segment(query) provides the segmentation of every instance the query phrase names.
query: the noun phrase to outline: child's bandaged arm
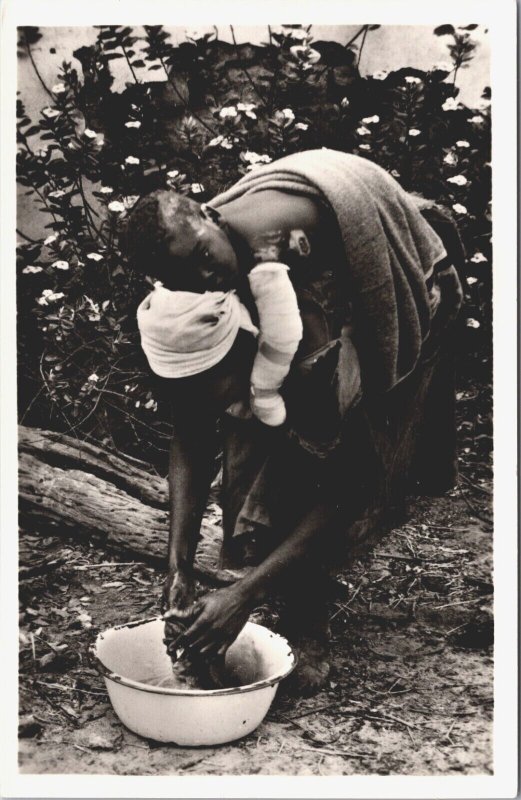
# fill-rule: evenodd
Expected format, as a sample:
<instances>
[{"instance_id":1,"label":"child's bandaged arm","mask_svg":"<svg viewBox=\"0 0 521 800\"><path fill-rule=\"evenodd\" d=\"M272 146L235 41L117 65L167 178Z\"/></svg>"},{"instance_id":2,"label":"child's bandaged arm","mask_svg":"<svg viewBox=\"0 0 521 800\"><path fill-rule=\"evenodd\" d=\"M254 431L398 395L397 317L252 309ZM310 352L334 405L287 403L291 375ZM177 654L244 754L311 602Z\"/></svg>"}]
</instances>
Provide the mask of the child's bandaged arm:
<instances>
[{"instance_id":1,"label":"child's bandaged arm","mask_svg":"<svg viewBox=\"0 0 521 800\"><path fill-rule=\"evenodd\" d=\"M289 268L280 262L264 262L253 268L248 277L259 318L259 346L254 362L251 376L252 410L259 419L269 425L279 425L284 422L286 415L284 403L278 391L286 378L303 333L302 322L294 289L288 274Z\"/></svg>"}]
</instances>

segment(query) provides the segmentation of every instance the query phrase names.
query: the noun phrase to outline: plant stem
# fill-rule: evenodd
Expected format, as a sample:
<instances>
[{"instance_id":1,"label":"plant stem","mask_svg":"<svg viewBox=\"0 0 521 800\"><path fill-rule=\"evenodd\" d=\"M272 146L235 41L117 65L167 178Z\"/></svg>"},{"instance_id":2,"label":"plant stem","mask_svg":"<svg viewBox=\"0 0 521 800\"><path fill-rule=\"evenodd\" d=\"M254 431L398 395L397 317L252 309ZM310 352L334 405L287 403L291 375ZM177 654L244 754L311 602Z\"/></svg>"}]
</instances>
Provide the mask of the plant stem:
<instances>
[{"instance_id":1,"label":"plant stem","mask_svg":"<svg viewBox=\"0 0 521 800\"><path fill-rule=\"evenodd\" d=\"M125 46L122 43L120 46L122 50L133 78L136 84L140 83L133 68L127 53Z\"/></svg>"},{"instance_id":2,"label":"plant stem","mask_svg":"<svg viewBox=\"0 0 521 800\"><path fill-rule=\"evenodd\" d=\"M362 53L365 43L369 27L367 24L365 27L362 40L360 47L358 57L357 64L358 70L360 67L360 62Z\"/></svg>"},{"instance_id":3,"label":"plant stem","mask_svg":"<svg viewBox=\"0 0 521 800\"><path fill-rule=\"evenodd\" d=\"M50 98L54 100L52 93L47 86L44 81L37 67L27 38L25 38L25 42L28 55L36 75L39 81L46 92Z\"/></svg>"},{"instance_id":4,"label":"plant stem","mask_svg":"<svg viewBox=\"0 0 521 800\"><path fill-rule=\"evenodd\" d=\"M29 237L16 227L16 232L19 236L25 240L30 243L37 244L41 243L40 242Z\"/></svg>"}]
</instances>

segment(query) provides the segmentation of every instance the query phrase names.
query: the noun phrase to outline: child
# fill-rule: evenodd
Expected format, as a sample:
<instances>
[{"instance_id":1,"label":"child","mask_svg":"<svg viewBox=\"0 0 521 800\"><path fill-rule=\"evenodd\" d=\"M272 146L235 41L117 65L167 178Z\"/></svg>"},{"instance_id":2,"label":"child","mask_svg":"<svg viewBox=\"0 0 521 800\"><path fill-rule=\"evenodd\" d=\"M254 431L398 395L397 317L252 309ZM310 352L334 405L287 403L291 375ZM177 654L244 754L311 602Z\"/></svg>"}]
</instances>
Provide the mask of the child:
<instances>
[{"instance_id":1,"label":"child","mask_svg":"<svg viewBox=\"0 0 521 800\"><path fill-rule=\"evenodd\" d=\"M135 264L137 251L141 251L141 265L146 260L146 271L160 279L153 290L139 307L137 315L142 345L152 370L161 377L170 378L186 377L210 368L220 361L230 349L240 327L258 336L259 343L251 375L250 403L252 411L259 420L268 426L281 426L286 418L285 404L279 392L302 337L302 323L294 289L288 275L288 266L272 260L255 265L248 263L247 279L259 318L259 329L254 325L248 312L237 296L235 288L241 278L237 261L226 247L230 237L226 232L226 241L219 237L216 222L199 206L186 198L173 195L164 210L159 196L156 212L164 215L170 230L176 230L176 253L183 247L185 272L175 271L180 262L169 253L168 244L157 240L150 246L150 236L144 235L149 197L133 210L128 233ZM213 247L212 269L208 268L207 246L201 247L202 239ZM191 267L191 275L186 269L187 262Z\"/></svg>"}]
</instances>

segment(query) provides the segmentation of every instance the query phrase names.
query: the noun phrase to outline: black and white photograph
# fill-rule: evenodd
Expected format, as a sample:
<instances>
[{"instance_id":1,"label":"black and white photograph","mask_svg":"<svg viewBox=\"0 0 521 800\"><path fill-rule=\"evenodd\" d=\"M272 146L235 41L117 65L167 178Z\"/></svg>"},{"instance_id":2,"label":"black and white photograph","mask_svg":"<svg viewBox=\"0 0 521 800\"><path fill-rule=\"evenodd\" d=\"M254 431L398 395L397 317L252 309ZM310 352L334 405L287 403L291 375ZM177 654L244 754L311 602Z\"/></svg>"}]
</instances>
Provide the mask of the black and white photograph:
<instances>
[{"instance_id":1,"label":"black and white photograph","mask_svg":"<svg viewBox=\"0 0 521 800\"><path fill-rule=\"evenodd\" d=\"M243 777L259 790L261 777L311 779L313 796L347 796L349 783L319 783L317 779L405 778L397 796L427 797L437 778L467 779L458 796L515 796L516 721L498 710L496 690L515 714L516 585L515 452L504 458L497 441L516 447L515 340L497 356L504 323L515 336L515 130L496 162L496 94L501 88L491 71L502 42L482 4L453 3L416 18L374 2L327 17L289 3L259 19L204 4L205 14L175 13L112 3L110 14L64 14L26 13L9 30L12 47L10 99L17 109L3 129L15 144L3 183L14 209L1 273L13 290L2 344L14 349L7 439L14 445L2 545L9 539L10 634L2 639L15 664L17 682L9 685L17 727L9 734L17 775L50 796L45 779L77 777L63 796L87 796L92 776L191 778L167 796L236 796L197 779ZM495 794L493 780L506 770L512 794ZM516 54L512 30L505 30L505 57ZM428 781L409 795L405 779L414 776ZM503 18L515 26L515 4L505 2ZM504 83L513 109L515 76ZM513 649L500 657L494 634ZM512 183L500 159L510 152Z\"/></svg>"}]
</instances>

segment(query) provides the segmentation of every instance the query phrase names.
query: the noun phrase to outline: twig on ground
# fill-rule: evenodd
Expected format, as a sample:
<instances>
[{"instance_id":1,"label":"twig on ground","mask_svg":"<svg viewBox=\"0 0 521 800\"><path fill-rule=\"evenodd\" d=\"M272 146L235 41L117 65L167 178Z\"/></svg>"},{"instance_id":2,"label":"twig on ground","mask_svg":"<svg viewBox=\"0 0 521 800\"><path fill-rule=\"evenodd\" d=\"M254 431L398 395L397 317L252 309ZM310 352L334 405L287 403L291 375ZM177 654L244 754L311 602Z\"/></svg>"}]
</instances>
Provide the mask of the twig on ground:
<instances>
[{"instance_id":1,"label":"twig on ground","mask_svg":"<svg viewBox=\"0 0 521 800\"><path fill-rule=\"evenodd\" d=\"M113 568L131 566L136 566L141 564L143 562L137 562L121 562L117 563L109 562L104 562L97 564L89 564L74 566L72 568L77 571L82 571L87 569L104 568Z\"/></svg>"},{"instance_id":2,"label":"twig on ground","mask_svg":"<svg viewBox=\"0 0 521 800\"><path fill-rule=\"evenodd\" d=\"M469 599L465 600L457 601L439 606L433 606L434 609L438 610L454 606L466 604L471 604L477 602L482 602L484 598L480 597Z\"/></svg>"},{"instance_id":3,"label":"twig on ground","mask_svg":"<svg viewBox=\"0 0 521 800\"><path fill-rule=\"evenodd\" d=\"M493 496L493 493L489 490L474 483L466 476L460 472L459 477L464 480L467 485L488 496L491 497Z\"/></svg>"},{"instance_id":4,"label":"twig on ground","mask_svg":"<svg viewBox=\"0 0 521 800\"><path fill-rule=\"evenodd\" d=\"M304 732L305 736L310 739L314 742L321 745L329 745L334 743L340 737L340 733L336 736L328 740L326 740L315 734L310 730L298 722L293 718L285 716L284 714L280 714L281 719L291 724L296 727L300 730Z\"/></svg>"},{"instance_id":5,"label":"twig on ground","mask_svg":"<svg viewBox=\"0 0 521 800\"><path fill-rule=\"evenodd\" d=\"M399 554L387 553L374 553L374 558L383 558L388 559L409 561L426 560L419 556L407 556Z\"/></svg>"},{"instance_id":6,"label":"twig on ground","mask_svg":"<svg viewBox=\"0 0 521 800\"><path fill-rule=\"evenodd\" d=\"M459 494L467 505L475 517L483 522L488 525L492 523L491 519L484 516L479 512L464 493L460 491Z\"/></svg>"},{"instance_id":7,"label":"twig on ground","mask_svg":"<svg viewBox=\"0 0 521 800\"><path fill-rule=\"evenodd\" d=\"M348 751L328 749L324 748L316 749L318 748L307 747L302 745L298 745L298 749L304 750L308 752L312 752L316 754L320 754L336 756L348 758L365 758L370 756L372 754L366 753L356 753Z\"/></svg>"},{"instance_id":8,"label":"twig on ground","mask_svg":"<svg viewBox=\"0 0 521 800\"><path fill-rule=\"evenodd\" d=\"M299 719L303 717L315 714L333 708L337 708L338 704L337 702L333 703L329 703L329 704L312 709L308 709L308 710L288 718L288 719L292 720Z\"/></svg>"},{"instance_id":9,"label":"twig on ground","mask_svg":"<svg viewBox=\"0 0 521 800\"><path fill-rule=\"evenodd\" d=\"M37 684L48 688L52 688L71 693L78 692L85 694L94 695L96 696L107 697L107 694L104 692L100 692L82 689L64 685L64 684L49 683L41 681L35 680L34 682Z\"/></svg>"}]
</instances>

